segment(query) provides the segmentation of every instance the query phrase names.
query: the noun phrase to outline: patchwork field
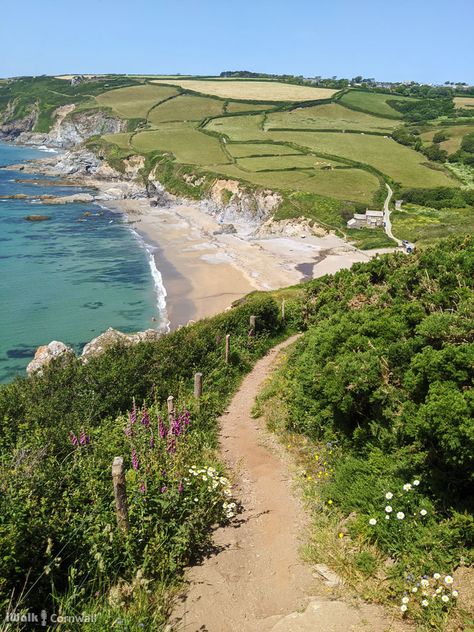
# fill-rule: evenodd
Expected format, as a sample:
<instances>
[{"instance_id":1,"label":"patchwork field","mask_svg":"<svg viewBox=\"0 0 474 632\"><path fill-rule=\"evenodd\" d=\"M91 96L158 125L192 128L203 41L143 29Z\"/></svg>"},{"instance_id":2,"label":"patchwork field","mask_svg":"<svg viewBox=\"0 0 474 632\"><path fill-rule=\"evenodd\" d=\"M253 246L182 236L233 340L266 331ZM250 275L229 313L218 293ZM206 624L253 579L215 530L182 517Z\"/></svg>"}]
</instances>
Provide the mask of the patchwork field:
<instances>
[{"instance_id":1,"label":"patchwork field","mask_svg":"<svg viewBox=\"0 0 474 632\"><path fill-rule=\"evenodd\" d=\"M474 108L474 97L455 97L454 99L454 103L456 108Z\"/></svg>"},{"instance_id":2,"label":"patchwork field","mask_svg":"<svg viewBox=\"0 0 474 632\"><path fill-rule=\"evenodd\" d=\"M266 101L287 101L294 102L326 99L332 97L338 90L288 84L274 81L246 80L225 80L220 79L210 80L183 79L178 80L154 80L153 83L176 85L184 89L228 99Z\"/></svg>"},{"instance_id":3,"label":"patchwork field","mask_svg":"<svg viewBox=\"0 0 474 632\"><path fill-rule=\"evenodd\" d=\"M425 143L431 143L435 134L439 132L444 132L449 137L447 140L440 143L440 147L445 150L450 154L456 152L460 147L463 138L466 134L474 132L474 125L454 125L456 126L444 127L440 127L421 134L421 137Z\"/></svg>"},{"instance_id":4,"label":"patchwork field","mask_svg":"<svg viewBox=\"0 0 474 632\"><path fill-rule=\"evenodd\" d=\"M210 98L191 95L180 95L156 106L149 112L148 121L152 124L159 124L164 122L179 121L199 121L210 116L218 116L223 114L224 102L220 100Z\"/></svg>"},{"instance_id":5,"label":"patchwork field","mask_svg":"<svg viewBox=\"0 0 474 632\"><path fill-rule=\"evenodd\" d=\"M200 165L209 165L220 164L230 162L223 150L219 140L199 131L190 123L170 123L162 126L158 130L141 132L132 136L132 145L138 152L147 153L158 150L173 153L178 162Z\"/></svg>"},{"instance_id":6,"label":"patchwork field","mask_svg":"<svg viewBox=\"0 0 474 632\"><path fill-rule=\"evenodd\" d=\"M332 103L315 106L298 108L287 112L276 112L268 114L265 125L265 129L282 128L351 130L370 131L384 133L389 133L400 124L396 121L393 121L350 109L338 104Z\"/></svg>"},{"instance_id":7,"label":"patchwork field","mask_svg":"<svg viewBox=\"0 0 474 632\"><path fill-rule=\"evenodd\" d=\"M273 109L271 105L267 104L251 103L244 103L233 101L228 101L225 110L228 113L244 112L262 110L269 110Z\"/></svg>"},{"instance_id":8,"label":"patchwork field","mask_svg":"<svg viewBox=\"0 0 474 632\"><path fill-rule=\"evenodd\" d=\"M97 102L103 106L110 107L120 116L127 119L134 118L146 118L148 111L157 103L179 93L175 88L165 86L143 85L135 86L117 89L102 93L96 97Z\"/></svg>"},{"instance_id":9,"label":"patchwork field","mask_svg":"<svg viewBox=\"0 0 474 632\"><path fill-rule=\"evenodd\" d=\"M375 115L392 118L401 118L401 114L387 103L388 100L396 100L400 101L407 100L413 101L410 97L406 97L387 94L367 92L355 90L351 90L340 98L340 103L349 107L353 107Z\"/></svg>"}]
</instances>

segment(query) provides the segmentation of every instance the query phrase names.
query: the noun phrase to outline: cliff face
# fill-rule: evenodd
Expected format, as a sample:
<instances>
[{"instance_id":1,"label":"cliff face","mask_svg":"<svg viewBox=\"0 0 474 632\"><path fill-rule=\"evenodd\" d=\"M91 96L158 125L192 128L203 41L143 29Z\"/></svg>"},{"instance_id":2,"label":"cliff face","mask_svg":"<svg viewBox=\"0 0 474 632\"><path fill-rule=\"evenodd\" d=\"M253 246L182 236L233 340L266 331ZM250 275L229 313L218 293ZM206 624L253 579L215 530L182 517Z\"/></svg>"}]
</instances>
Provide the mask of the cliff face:
<instances>
[{"instance_id":1,"label":"cliff face","mask_svg":"<svg viewBox=\"0 0 474 632\"><path fill-rule=\"evenodd\" d=\"M75 112L75 104L59 107L55 112L55 121L49 133L40 133L32 131L37 123L37 112L35 106L26 117L0 125L0 135L21 144L40 145L46 145L61 148L70 148L80 144L92 136L120 132L126 130L127 122L114 117L104 110L87 110ZM8 108L6 109L3 120L8 119Z\"/></svg>"}]
</instances>

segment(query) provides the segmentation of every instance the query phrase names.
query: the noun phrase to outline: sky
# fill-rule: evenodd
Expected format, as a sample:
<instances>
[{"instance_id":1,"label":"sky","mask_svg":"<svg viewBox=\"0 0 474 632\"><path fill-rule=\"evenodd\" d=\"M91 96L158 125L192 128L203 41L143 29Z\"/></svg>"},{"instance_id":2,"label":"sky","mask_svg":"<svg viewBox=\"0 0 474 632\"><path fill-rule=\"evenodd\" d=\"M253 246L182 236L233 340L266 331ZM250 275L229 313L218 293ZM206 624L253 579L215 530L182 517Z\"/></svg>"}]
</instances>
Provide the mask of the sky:
<instances>
[{"instance_id":1,"label":"sky","mask_svg":"<svg viewBox=\"0 0 474 632\"><path fill-rule=\"evenodd\" d=\"M392 2L368 0L168 0L23 0L3 3L0 36L0 77L27 75L83 73L187 74L214 75L224 70L242 69L267 73L350 78L359 75L389 81L413 80L426 83L463 82L474 84L474 46L472 32L474 21L474 0L399 0Z\"/></svg>"}]
</instances>

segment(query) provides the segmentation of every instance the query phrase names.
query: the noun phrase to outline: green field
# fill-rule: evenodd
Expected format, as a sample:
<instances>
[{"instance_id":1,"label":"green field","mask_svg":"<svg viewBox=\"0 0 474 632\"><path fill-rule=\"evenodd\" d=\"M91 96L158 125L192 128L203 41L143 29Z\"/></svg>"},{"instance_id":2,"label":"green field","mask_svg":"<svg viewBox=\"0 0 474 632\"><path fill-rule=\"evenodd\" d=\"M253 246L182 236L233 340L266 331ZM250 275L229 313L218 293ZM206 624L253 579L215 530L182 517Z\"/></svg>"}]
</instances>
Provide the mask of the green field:
<instances>
[{"instance_id":1,"label":"green field","mask_svg":"<svg viewBox=\"0 0 474 632\"><path fill-rule=\"evenodd\" d=\"M207 125L206 129L222 134L226 134L232 140L238 141L253 140L268 140L268 135L262 128L264 118L264 114L255 114L257 115L224 117L211 120Z\"/></svg>"},{"instance_id":2,"label":"green field","mask_svg":"<svg viewBox=\"0 0 474 632\"><path fill-rule=\"evenodd\" d=\"M389 133L397 126L398 122L349 109L338 104L333 103L310 107L302 107L286 112L276 112L268 115L265 126L267 129L280 128L319 129L325 130L329 129L370 131L382 133Z\"/></svg>"},{"instance_id":3,"label":"green field","mask_svg":"<svg viewBox=\"0 0 474 632\"><path fill-rule=\"evenodd\" d=\"M236 165L224 165L212 169L230 177L236 177L261 186L289 191L293 190L331 197L337 200L344 200L363 203L369 205L373 196L380 186L377 178L371 174L359 169L337 169L325 171L318 170L251 172L243 171Z\"/></svg>"},{"instance_id":4,"label":"green field","mask_svg":"<svg viewBox=\"0 0 474 632\"><path fill-rule=\"evenodd\" d=\"M270 144L260 143L228 143L226 147L229 153L236 158L242 157L284 155L301 155L301 152L288 147L287 145Z\"/></svg>"},{"instance_id":5,"label":"green field","mask_svg":"<svg viewBox=\"0 0 474 632\"><path fill-rule=\"evenodd\" d=\"M410 100L414 100L409 97L369 92L354 90L350 90L340 98L340 103L348 107L352 107L378 116L400 119L402 114L387 104L387 100L395 100L399 101Z\"/></svg>"},{"instance_id":6,"label":"green field","mask_svg":"<svg viewBox=\"0 0 474 632\"><path fill-rule=\"evenodd\" d=\"M218 140L199 131L190 123L171 123L161 126L159 130L141 132L133 136L132 145L138 152L147 153L158 150L169 152L173 153L178 162L189 164L206 165L223 164L229 161Z\"/></svg>"},{"instance_id":7,"label":"green field","mask_svg":"<svg viewBox=\"0 0 474 632\"><path fill-rule=\"evenodd\" d=\"M199 121L208 117L222 115L225 101L192 95L180 95L153 108L150 112L147 120L152 124L158 125L164 122L179 121Z\"/></svg>"},{"instance_id":8,"label":"green field","mask_svg":"<svg viewBox=\"0 0 474 632\"><path fill-rule=\"evenodd\" d=\"M283 156L278 156L245 157L237 160L238 166L244 169L257 172L267 170L281 170L298 168L309 169L320 169L326 166L336 164L332 161L328 161L308 155L295 155Z\"/></svg>"},{"instance_id":9,"label":"green field","mask_svg":"<svg viewBox=\"0 0 474 632\"><path fill-rule=\"evenodd\" d=\"M312 132L272 132L271 137L276 141L292 142L303 145L316 152L335 155L371 165L389 177L405 186L415 187L455 186L456 182L443 171L429 168L427 159L419 153L388 138L373 135Z\"/></svg>"},{"instance_id":10,"label":"green field","mask_svg":"<svg viewBox=\"0 0 474 632\"><path fill-rule=\"evenodd\" d=\"M97 102L103 106L109 107L120 116L124 118L146 118L149 110L156 104L178 93L176 89L165 86L145 85L139 85L130 87L117 89L102 93L96 97Z\"/></svg>"}]
</instances>

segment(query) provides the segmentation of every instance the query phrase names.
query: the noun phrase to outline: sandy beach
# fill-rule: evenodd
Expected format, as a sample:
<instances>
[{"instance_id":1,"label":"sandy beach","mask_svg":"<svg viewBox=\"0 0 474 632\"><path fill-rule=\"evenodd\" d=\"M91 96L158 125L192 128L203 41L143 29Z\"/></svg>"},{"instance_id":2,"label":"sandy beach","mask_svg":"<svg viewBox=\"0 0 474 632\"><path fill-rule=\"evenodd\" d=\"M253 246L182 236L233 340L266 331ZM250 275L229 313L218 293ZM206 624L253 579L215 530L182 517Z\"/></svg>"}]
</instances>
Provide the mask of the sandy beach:
<instances>
[{"instance_id":1,"label":"sandy beach","mask_svg":"<svg viewBox=\"0 0 474 632\"><path fill-rule=\"evenodd\" d=\"M356 262L368 261L378 251L360 251L331 233L320 238L310 234L296 237L280 236L254 237L239 226L237 234L217 234L222 227L217 218L207 213L198 205L177 205L165 208L151 207L148 199L113 200L113 207L125 213L133 227L147 242L155 247L154 256L167 292L167 314L172 329L189 321L211 316L224 310L234 301L254 290L273 290L350 267Z\"/></svg>"}]
</instances>

